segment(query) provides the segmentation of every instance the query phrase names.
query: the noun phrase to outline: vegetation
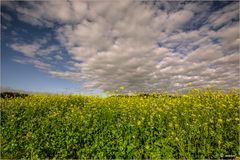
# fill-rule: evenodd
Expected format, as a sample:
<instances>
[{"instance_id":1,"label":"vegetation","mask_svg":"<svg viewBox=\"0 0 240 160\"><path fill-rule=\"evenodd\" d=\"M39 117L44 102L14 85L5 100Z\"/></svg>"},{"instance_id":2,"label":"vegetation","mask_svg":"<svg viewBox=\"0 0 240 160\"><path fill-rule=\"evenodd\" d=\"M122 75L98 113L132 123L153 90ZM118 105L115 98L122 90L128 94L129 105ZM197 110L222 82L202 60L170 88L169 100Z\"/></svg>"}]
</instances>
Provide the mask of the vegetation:
<instances>
[{"instance_id":1,"label":"vegetation","mask_svg":"<svg viewBox=\"0 0 240 160\"><path fill-rule=\"evenodd\" d=\"M0 92L0 97L3 98L14 98L19 97L23 98L29 95L25 93L10 92L2 92L1 94Z\"/></svg>"},{"instance_id":2,"label":"vegetation","mask_svg":"<svg viewBox=\"0 0 240 160\"><path fill-rule=\"evenodd\" d=\"M101 159L156 159L154 158L165 159L175 158L180 159L202 159L206 158L210 159L221 158L225 155L239 156L239 125L239 106L240 96L234 91L226 94L219 91L202 91L194 90L184 95L178 96L170 96L163 94L152 96L115 96L104 98L93 96L77 96L31 95L24 98L20 97L1 99L1 159L38 158L50 158Z\"/></svg>"}]
</instances>

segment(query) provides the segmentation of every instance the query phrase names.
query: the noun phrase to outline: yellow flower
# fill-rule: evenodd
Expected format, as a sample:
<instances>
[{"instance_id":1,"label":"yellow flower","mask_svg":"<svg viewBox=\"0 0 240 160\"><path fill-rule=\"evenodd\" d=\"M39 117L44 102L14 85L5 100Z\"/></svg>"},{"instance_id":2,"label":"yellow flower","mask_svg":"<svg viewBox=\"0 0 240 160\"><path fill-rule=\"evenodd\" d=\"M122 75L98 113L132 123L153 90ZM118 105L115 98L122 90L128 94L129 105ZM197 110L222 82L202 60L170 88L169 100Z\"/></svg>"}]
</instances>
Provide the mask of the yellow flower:
<instances>
[{"instance_id":1,"label":"yellow flower","mask_svg":"<svg viewBox=\"0 0 240 160\"><path fill-rule=\"evenodd\" d=\"M218 119L218 122L221 123L224 121L222 119Z\"/></svg>"},{"instance_id":2,"label":"yellow flower","mask_svg":"<svg viewBox=\"0 0 240 160\"><path fill-rule=\"evenodd\" d=\"M229 122L232 120L230 119L225 120L228 122Z\"/></svg>"},{"instance_id":3,"label":"yellow flower","mask_svg":"<svg viewBox=\"0 0 240 160\"><path fill-rule=\"evenodd\" d=\"M150 147L151 146L147 145L144 147L148 150Z\"/></svg>"},{"instance_id":4,"label":"yellow flower","mask_svg":"<svg viewBox=\"0 0 240 160\"><path fill-rule=\"evenodd\" d=\"M141 125L141 121L139 121L138 120L137 125Z\"/></svg>"}]
</instances>

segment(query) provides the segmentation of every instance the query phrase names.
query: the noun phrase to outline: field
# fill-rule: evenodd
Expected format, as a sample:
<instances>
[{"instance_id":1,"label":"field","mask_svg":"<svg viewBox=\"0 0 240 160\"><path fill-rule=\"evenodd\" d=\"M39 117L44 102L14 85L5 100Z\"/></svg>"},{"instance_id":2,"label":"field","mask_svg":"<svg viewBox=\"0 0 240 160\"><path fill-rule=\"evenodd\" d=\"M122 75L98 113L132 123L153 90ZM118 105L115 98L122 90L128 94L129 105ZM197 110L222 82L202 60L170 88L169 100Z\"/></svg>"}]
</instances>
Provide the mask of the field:
<instances>
[{"instance_id":1,"label":"field","mask_svg":"<svg viewBox=\"0 0 240 160\"><path fill-rule=\"evenodd\" d=\"M43 159L48 158L101 159L176 159L217 159L229 157L239 157L239 106L240 96L234 91L225 94L220 91L202 91L194 90L184 95L170 96L164 93L162 94L127 96L115 96L104 98L96 96L62 95L33 95L22 98L11 98L1 99L1 159L39 158Z\"/></svg>"}]
</instances>

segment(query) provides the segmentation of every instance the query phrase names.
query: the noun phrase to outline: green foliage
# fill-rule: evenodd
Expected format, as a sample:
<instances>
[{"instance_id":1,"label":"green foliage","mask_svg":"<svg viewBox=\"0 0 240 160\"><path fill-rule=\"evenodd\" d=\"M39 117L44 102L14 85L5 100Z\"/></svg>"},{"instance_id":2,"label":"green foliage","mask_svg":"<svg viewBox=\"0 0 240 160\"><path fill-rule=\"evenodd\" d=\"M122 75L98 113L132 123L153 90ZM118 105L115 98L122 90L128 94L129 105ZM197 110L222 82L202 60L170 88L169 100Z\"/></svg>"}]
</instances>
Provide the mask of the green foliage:
<instances>
[{"instance_id":1,"label":"green foliage","mask_svg":"<svg viewBox=\"0 0 240 160\"><path fill-rule=\"evenodd\" d=\"M151 96L120 96L104 98L99 97L71 96L56 96L34 95L23 98L1 99L1 159L40 158L42 159L49 158L100 159L168 159L172 158L183 159L220 159L222 154L239 156L238 139L239 125L239 102L240 98L238 94L234 92L226 94L219 91L205 91L201 92L194 90L185 95L177 96L169 96L166 94Z\"/></svg>"}]
</instances>

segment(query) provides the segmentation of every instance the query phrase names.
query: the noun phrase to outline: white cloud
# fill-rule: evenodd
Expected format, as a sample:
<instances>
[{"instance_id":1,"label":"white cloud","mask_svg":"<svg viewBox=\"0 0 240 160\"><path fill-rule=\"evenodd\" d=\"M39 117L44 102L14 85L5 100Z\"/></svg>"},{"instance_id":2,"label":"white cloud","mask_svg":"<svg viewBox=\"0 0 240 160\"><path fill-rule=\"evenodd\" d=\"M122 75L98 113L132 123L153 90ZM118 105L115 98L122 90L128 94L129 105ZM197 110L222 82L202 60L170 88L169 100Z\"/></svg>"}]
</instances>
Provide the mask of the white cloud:
<instances>
[{"instance_id":1,"label":"white cloud","mask_svg":"<svg viewBox=\"0 0 240 160\"><path fill-rule=\"evenodd\" d=\"M170 48L174 49L178 52L187 55L185 54L189 54L189 52L191 52L196 48L200 47L201 46L199 45L204 46L210 43L206 41L208 41L210 40L206 35L202 34L202 31L200 30L195 30L191 31L185 32L182 31L178 33L173 34L163 39L161 42L162 45L168 48Z\"/></svg>"},{"instance_id":2,"label":"white cloud","mask_svg":"<svg viewBox=\"0 0 240 160\"><path fill-rule=\"evenodd\" d=\"M226 65L230 64L234 64L238 65L240 61L240 57L239 53L236 53L234 54L222 57L212 62L214 65L220 65L224 64Z\"/></svg>"},{"instance_id":3,"label":"white cloud","mask_svg":"<svg viewBox=\"0 0 240 160\"><path fill-rule=\"evenodd\" d=\"M76 81L80 79L81 75L79 72L75 72L65 71L66 72L58 71L48 71L49 74L55 77L61 77L62 78Z\"/></svg>"},{"instance_id":4,"label":"white cloud","mask_svg":"<svg viewBox=\"0 0 240 160\"><path fill-rule=\"evenodd\" d=\"M185 41L190 42L197 41L201 39L203 37L201 36L199 31L193 30L195 31L183 32L177 33L170 36L168 38L163 41L163 43L177 43Z\"/></svg>"},{"instance_id":5,"label":"white cloud","mask_svg":"<svg viewBox=\"0 0 240 160\"><path fill-rule=\"evenodd\" d=\"M222 47L216 44L210 44L212 45L208 45L201 48L199 48L188 55L186 60L189 61L199 62L204 61L211 61L219 58L223 56L222 49Z\"/></svg>"},{"instance_id":6,"label":"white cloud","mask_svg":"<svg viewBox=\"0 0 240 160\"><path fill-rule=\"evenodd\" d=\"M81 61L86 60L94 55L96 55L97 52L96 49L90 48L78 47L74 47L72 48L68 51L72 54L72 58L75 60Z\"/></svg>"},{"instance_id":7,"label":"white cloud","mask_svg":"<svg viewBox=\"0 0 240 160\"><path fill-rule=\"evenodd\" d=\"M41 46L46 43L44 40L40 40L39 42L34 42L29 44L25 43L14 43L9 45L12 49L23 54L28 57L34 57L38 56L43 57L41 56L46 56L55 52L58 52L59 50L59 46L55 45L51 45L46 47Z\"/></svg>"},{"instance_id":8,"label":"white cloud","mask_svg":"<svg viewBox=\"0 0 240 160\"><path fill-rule=\"evenodd\" d=\"M42 61L42 60L30 58L16 58L12 60L14 61L21 64L31 64L35 67L41 70L46 71L53 69L51 68L53 67L49 64Z\"/></svg>"},{"instance_id":9,"label":"white cloud","mask_svg":"<svg viewBox=\"0 0 240 160\"><path fill-rule=\"evenodd\" d=\"M17 8L19 19L34 25L50 27L57 23L62 24L55 31L55 37L68 52L70 59L66 60L59 53L58 46L50 46L46 48L42 47L46 42L41 43L41 46L35 44L23 45L12 44L11 47L16 50L20 51L30 58L35 56L39 58L48 56L52 53L55 53L51 60L59 60L66 63L63 67L65 71L54 70L53 66L48 66L41 60L32 62L33 65L44 70L51 75L54 76L77 81L85 81L85 88L97 88L105 91L114 90L120 86L125 86L126 92L143 91L154 91L164 89L171 91L180 88L187 88L187 83L191 82L195 88L209 85L210 81L223 88L239 85L239 66L236 62L240 59L237 51L239 43L239 37L238 30L239 24L230 20L236 16L236 7L230 5L218 11L212 12L210 10L209 3L201 3L161 2L157 2L157 6L150 6L151 2L146 2L147 5L137 1L121 1L115 2L103 1L99 2L93 1L76 1L46 1L39 3L31 2L29 8L21 6ZM184 30L184 26L194 19L203 24L193 30ZM211 27L215 28L221 26L220 30L211 30ZM220 16L218 20L215 16ZM205 21L199 21L205 18Z\"/></svg>"},{"instance_id":10,"label":"white cloud","mask_svg":"<svg viewBox=\"0 0 240 160\"><path fill-rule=\"evenodd\" d=\"M31 63L32 64L37 68L44 70L49 70L53 67L51 65L43 62L39 60L35 60L29 61L28 59L28 63Z\"/></svg>"},{"instance_id":11,"label":"white cloud","mask_svg":"<svg viewBox=\"0 0 240 160\"><path fill-rule=\"evenodd\" d=\"M69 23L73 23L71 24L78 23L82 19L87 9L87 5L85 2L76 0L72 0L68 1L66 0L63 0L59 1L43 1L36 3L38 2L28 2L28 7L22 6L18 6L17 5L16 10L18 13L18 18L23 21L29 23L33 25L48 27L53 27L55 21L56 22L62 24Z\"/></svg>"},{"instance_id":12,"label":"white cloud","mask_svg":"<svg viewBox=\"0 0 240 160\"><path fill-rule=\"evenodd\" d=\"M63 57L59 55L55 55L54 58L58 60L63 60Z\"/></svg>"},{"instance_id":13,"label":"white cloud","mask_svg":"<svg viewBox=\"0 0 240 160\"><path fill-rule=\"evenodd\" d=\"M216 32L211 33L212 37L217 38L220 40L224 50L227 52L235 51L238 50L240 42L239 33L239 23L238 23L222 28Z\"/></svg>"},{"instance_id":14,"label":"white cloud","mask_svg":"<svg viewBox=\"0 0 240 160\"><path fill-rule=\"evenodd\" d=\"M84 22L78 25L76 25L73 27L69 26L65 26L63 27L58 30L59 35L58 37L66 46L67 47L71 47L80 45L85 46L91 48L95 48L101 50L105 49L112 45L112 41L111 40L109 36L108 38L108 31L105 27L106 23L104 22L94 22L92 23L88 22L85 20Z\"/></svg>"},{"instance_id":15,"label":"white cloud","mask_svg":"<svg viewBox=\"0 0 240 160\"><path fill-rule=\"evenodd\" d=\"M17 44L11 44L10 47L14 50L18 52L20 52L24 54L25 56L30 57L35 57L33 56L37 53L36 52L40 47L40 45L35 43L31 44L19 44L15 43Z\"/></svg>"},{"instance_id":16,"label":"white cloud","mask_svg":"<svg viewBox=\"0 0 240 160\"><path fill-rule=\"evenodd\" d=\"M180 10L180 11L170 14L167 20L167 25L166 27L167 31L171 32L172 31L177 28L180 28L193 17L193 13L192 11L184 10Z\"/></svg>"},{"instance_id":17,"label":"white cloud","mask_svg":"<svg viewBox=\"0 0 240 160\"><path fill-rule=\"evenodd\" d=\"M209 21L213 27L218 27L227 23L233 19L239 17L239 8L238 4L233 3L233 4L228 5L226 6L222 9L214 13L210 16L209 17Z\"/></svg>"},{"instance_id":18,"label":"white cloud","mask_svg":"<svg viewBox=\"0 0 240 160\"><path fill-rule=\"evenodd\" d=\"M38 56L44 56L57 52L59 52L59 46L55 45L52 45L48 46L49 47L39 49L36 53Z\"/></svg>"}]
</instances>

